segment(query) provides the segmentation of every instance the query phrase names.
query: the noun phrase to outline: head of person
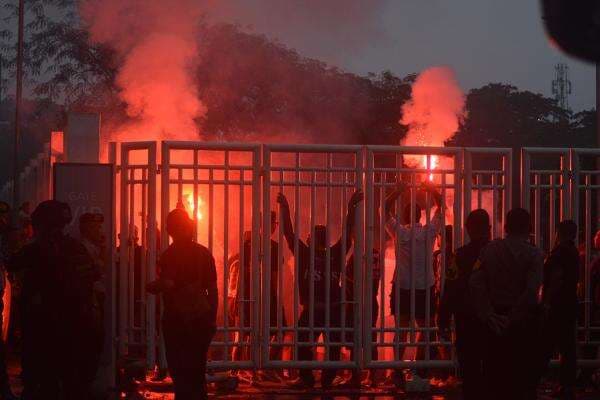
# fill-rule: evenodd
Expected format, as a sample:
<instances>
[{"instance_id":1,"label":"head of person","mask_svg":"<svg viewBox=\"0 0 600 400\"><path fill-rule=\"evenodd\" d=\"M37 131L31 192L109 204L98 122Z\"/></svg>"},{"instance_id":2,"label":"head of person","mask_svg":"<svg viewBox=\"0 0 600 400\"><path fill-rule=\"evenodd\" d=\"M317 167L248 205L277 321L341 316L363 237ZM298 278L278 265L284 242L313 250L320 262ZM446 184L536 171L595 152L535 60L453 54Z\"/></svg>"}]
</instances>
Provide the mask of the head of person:
<instances>
[{"instance_id":1,"label":"head of person","mask_svg":"<svg viewBox=\"0 0 600 400\"><path fill-rule=\"evenodd\" d=\"M28 201L24 201L21 205L19 210L28 215L29 215L31 211L31 203Z\"/></svg>"},{"instance_id":2,"label":"head of person","mask_svg":"<svg viewBox=\"0 0 600 400\"><path fill-rule=\"evenodd\" d=\"M327 246L326 230L326 226L322 225L314 225L314 238L309 234L307 238L307 244L310 246L314 239L314 245L315 249L320 251L324 250Z\"/></svg>"},{"instance_id":3,"label":"head of person","mask_svg":"<svg viewBox=\"0 0 600 400\"><path fill-rule=\"evenodd\" d=\"M471 241L489 240L491 236L491 230L490 219L489 215L487 211L483 209L477 209L472 211L471 211L467 217L465 225L468 234Z\"/></svg>"},{"instance_id":4,"label":"head of person","mask_svg":"<svg viewBox=\"0 0 600 400\"><path fill-rule=\"evenodd\" d=\"M402 218L403 216L403 221L406 225L411 223L411 212L412 204L410 203L404 207ZM417 202L414 207L414 223L419 223L421 219L422 209L421 207Z\"/></svg>"},{"instance_id":5,"label":"head of person","mask_svg":"<svg viewBox=\"0 0 600 400\"><path fill-rule=\"evenodd\" d=\"M270 232L272 236L275 232L277 228L278 224L277 215L275 211L271 211L270 214Z\"/></svg>"},{"instance_id":6,"label":"head of person","mask_svg":"<svg viewBox=\"0 0 600 400\"><path fill-rule=\"evenodd\" d=\"M103 214L98 213L85 213L80 216L79 221L79 230L82 238L86 239L93 243L97 244L101 244L104 238L103 236L102 227L104 220Z\"/></svg>"},{"instance_id":7,"label":"head of person","mask_svg":"<svg viewBox=\"0 0 600 400\"><path fill-rule=\"evenodd\" d=\"M595 249L600 249L600 230L598 230L595 235L593 244ZM582 232L580 232L580 237L584 237Z\"/></svg>"},{"instance_id":8,"label":"head of person","mask_svg":"<svg viewBox=\"0 0 600 400\"><path fill-rule=\"evenodd\" d=\"M559 223L557 227L556 234L556 242L563 243L574 242L576 238L577 234L577 230L578 228L576 223L572 220L564 220Z\"/></svg>"},{"instance_id":9,"label":"head of person","mask_svg":"<svg viewBox=\"0 0 600 400\"><path fill-rule=\"evenodd\" d=\"M178 208L176 208L169 213L167 217L167 233L172 237L175 242L179 241L192 240L193 236L193 222L190 218L185 210Z\"/></svg>"},{"instance_id":10,"label":"head of person","mask_svg":"<svg viewBox=\"0 0 600 400\"><path fill-rule=\"evenodd\" d=\"M532 231L532 226L530 213L526 210L522 208L514 208L507 213L505 226L505 230L508 235L522 236L529 240L529 236Z\"/></svg>"},{"instance_id":11,"label":"head of person","mask_svg":"<svg viewBox=\"0 0 600 400\"><path fill-rule=\"evenodd\" d=\"M71 210L68 204L55 200L48 200L40 203L31 214L31 222L34 233L37 237L44 236L52 236L62 234L64 228L71 222L72 218Z\"/></svg>"}]
</instances>

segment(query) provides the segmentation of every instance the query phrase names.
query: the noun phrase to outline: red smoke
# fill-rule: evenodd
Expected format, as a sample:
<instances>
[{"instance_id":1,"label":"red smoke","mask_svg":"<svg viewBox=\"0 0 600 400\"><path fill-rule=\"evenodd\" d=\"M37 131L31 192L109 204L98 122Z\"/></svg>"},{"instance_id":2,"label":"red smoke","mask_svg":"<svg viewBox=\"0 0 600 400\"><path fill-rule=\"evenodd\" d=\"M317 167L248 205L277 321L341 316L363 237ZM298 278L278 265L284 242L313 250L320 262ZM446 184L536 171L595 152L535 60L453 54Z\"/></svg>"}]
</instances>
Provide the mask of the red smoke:
<instances>
[{"instance_id":1,"label":"red smoke","mask_svg":"<svg viewBox=\"0 0 600 400\"><path fill-rule=\"evenodd\" d=\"M169 138L192 139L198 136L195 120L207 111L200 101L191 73L198 63L196 29L203 13L202 3L194 0L180 0L172 2L159 0L88 0L81 3L80 9L83 20L87 24L93 41L111 45L117 52L122 62L117 78L117 85L121 89L120 97L127 105L127 112L136 122L111 134L110 140L153 140Z\"/></svg>"},{"instance_id":2,"label":"red smoke","mask_svg":"<svg viewBox=\"0 0 600 400\"><path fill-rule=\"evenodd\" d=\"M454 72L449 67L433 67L421 72L412 86L412 99L403 105L401 123L409 127L408 135L400 143L406 146L436 146L443 147L446 141L452 137L458 129L460 120L465 117L465 96L457 82ZM417 165L422 164L423 167L427 167L427 163L423 161L423 157L409 157L406 161ZM437 164L437 158L432 157L430 168L434 169Z\"/></svg>"}]
</instances>

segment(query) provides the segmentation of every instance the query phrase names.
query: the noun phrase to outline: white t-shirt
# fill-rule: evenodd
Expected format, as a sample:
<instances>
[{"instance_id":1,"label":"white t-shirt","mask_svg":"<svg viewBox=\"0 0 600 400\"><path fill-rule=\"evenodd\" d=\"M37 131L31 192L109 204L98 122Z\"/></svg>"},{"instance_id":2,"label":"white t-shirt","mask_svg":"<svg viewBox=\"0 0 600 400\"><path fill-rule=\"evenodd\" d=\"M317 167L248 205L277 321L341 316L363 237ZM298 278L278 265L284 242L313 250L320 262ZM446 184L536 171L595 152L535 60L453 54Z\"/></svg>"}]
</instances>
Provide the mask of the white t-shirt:
<instances>
[{"instance_id":1,"label":"white t-shirt","mask_svg":"<svg viewBox=\"0 0 600 400\"><path fill-rule=\"evenodd\" d=\"M435 213L429 224L424 225L417 223L412 226L399 224L393 217L388 220L386 228L391 237L397 242L395 248L397 252L396 254L397 266L394 272L394 283L398 273L400 289L411 289L411 234L414 233L415 241L415 253L414 272L415 289L425 289L434 285L435 281L433 267L433 255L435 243L435 237L439 234L443 222L441 213L438 207ZM429 257L429 265L427 265L427 257ZM429 245L427 248L427 240L429 240Z\"/></svg>"}]
</instances>

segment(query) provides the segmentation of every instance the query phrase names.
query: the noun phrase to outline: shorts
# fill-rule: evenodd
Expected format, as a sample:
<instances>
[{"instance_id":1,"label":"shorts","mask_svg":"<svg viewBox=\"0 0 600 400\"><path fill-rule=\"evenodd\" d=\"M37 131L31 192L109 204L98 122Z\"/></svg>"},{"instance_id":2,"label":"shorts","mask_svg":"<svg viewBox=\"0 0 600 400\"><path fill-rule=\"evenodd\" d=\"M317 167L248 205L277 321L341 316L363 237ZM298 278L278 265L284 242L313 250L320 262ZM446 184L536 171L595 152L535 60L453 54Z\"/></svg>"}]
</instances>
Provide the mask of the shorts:
<instances>
[{"instance_id":1,"label":"shorts","mask_svg":"<svg viewBox=\"0 0 600 400\"><path fill-rule=\"evenodd\" d=\"M426 319L426 303L427 293L426 289L415 289L415 313L414 317L417 319ZM399 309L401 317L410 318L411 316L411 290L401 288L399 292ZM430 301L429 314L430 319L434 318L436 309L437 298L434 287L432 286L429 291L429 299ZM393 287L390 296L390 305L391 315L395 315L396 311L396 306L395 287Z\"/></svg>"}]
</instances>

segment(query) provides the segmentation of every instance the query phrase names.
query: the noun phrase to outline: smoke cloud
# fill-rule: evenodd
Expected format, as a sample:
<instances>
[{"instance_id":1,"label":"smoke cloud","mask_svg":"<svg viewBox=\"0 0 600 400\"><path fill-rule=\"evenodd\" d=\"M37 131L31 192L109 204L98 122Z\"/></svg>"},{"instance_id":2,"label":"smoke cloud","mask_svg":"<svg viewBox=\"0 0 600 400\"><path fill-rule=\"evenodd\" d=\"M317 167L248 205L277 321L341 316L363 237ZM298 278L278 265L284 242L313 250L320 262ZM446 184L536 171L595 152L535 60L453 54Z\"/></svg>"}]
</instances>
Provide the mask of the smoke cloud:
<instances>
[{"instance_id":1,"label":"smoke cloud","mask_svg":"<svg viewBox=\"0 0 600 400\"><path fill-rule=\"evenodd\" d=\"M152 140L168 138L186 139L197 138L195 119L205 114L206 109L199 99L192 72L198 64L196 29L204 13L202 2L195 0L180 0L172 2L160 0L89 0L81 2L80 13L94 42L108 44L116 50L122 64L117 76L117 84L120 89L120 97L127 105L127 113L135 122L111 134L111 140Z\"/></svg>"},{"instance_id":2,"label":"smoke cloud","mask_svg":"<svg viewBox=\"0 0 600 400\"><path fill-rule=\"evenodd\" d=\"M458 129L460 121L465 117L465 96L458 84L453 70L447 67L433 67L421 72L412 86L412 99L402 106L402 117L400 123L408 126L409 130L406 136L402 141L402 145L413 146L444 146L444 143L454 135Z\"/></svg>"}]
</instances>

